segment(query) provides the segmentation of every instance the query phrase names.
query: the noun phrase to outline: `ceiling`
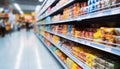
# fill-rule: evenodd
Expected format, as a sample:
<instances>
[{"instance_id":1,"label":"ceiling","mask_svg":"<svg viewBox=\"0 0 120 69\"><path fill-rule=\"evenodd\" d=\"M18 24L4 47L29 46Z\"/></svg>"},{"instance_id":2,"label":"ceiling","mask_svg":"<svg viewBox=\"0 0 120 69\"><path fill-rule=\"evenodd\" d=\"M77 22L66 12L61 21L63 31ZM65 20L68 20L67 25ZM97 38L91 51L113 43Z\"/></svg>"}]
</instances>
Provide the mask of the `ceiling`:
<instances>
[{"instance_id":1,"label":"ceiling","mask_svg":"<svg viewBox=\"0 0 120 69\"><path fill-rule=\"evenodd\" d=\"M14 3L18 3L21 9L24 13L30 13L34 11L35 11L35 9L37 5L40 5L44 2L39 2L39 0L0 0L0 6L4 6L5 3L9 3L9 7L11 7L14 11L14 13L18 13L18 10L15 8ZM45 0L43 0L43 1L44 1Z\"/></svg>"}]
</instances>

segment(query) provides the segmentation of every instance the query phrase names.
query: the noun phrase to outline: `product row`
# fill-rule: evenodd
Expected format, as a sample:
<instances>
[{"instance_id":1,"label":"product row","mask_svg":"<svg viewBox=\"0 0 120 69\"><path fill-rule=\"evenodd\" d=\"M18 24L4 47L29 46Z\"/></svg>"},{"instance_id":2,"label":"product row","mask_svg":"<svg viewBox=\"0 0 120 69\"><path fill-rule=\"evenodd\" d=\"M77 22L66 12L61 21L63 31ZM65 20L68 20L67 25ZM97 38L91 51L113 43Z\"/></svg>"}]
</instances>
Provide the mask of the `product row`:
<instances>
[{"instance_id":1,"label":"product row","mask_svg":"<svg viewBox=\"0 0 120 69\"><path fill-rule=\"evenodd\" d=\"M0 13L0 18L8 18L8 14L6 13Z\"/></svg>"},{"instance_id":2,"label":"product row","mask_svg":"<svg viewBox=\"0 0 120 69\"><path fill-rule=\"evenodd\" d=\"M58 7L67 2L69 0L61 0L53 7L50 6L46 12L46 14L51 13L52 10L53 12L56 8L57 7Z\"/></svg>"},{"instance_id":3,"label":"product row","mask_svg":"<svg viewBox=\"0 0 120 69\"><path fill-rule=\"evenodd\" d=\"M48 8L45 12L45 14L44 12L42 16L44 16L48 14L49 12L50 14L52 10L53 11L58 7L67 2L69 0L59 0L59 1L54 7L50 6ZM51 1L50 1L48 2L47 3L45 6L46 7L48 3L49 4Z\"/></svg>"},{"instance_id":4,"label":"product row","mask_svg":"<svg viewBox=\"0 0 120 69\"><path fill-rule=\"evenodd\" d=\"M53 25L41 26L41 29L44 30L50 31L55 33L62 34L66 36L73 37L80 39L83 39L91 41L96 41L94 42L98 41L98 42L106 45L120 48L119 46L120 44L120 28L110 27L112 28L108 27L104 27L100 26L97 24L91 24L91 27L89 28L83 27L76 25L72 25L61 24L57 25Z\"/></svg>"},{"instance_id":5,"label":"product row","mask_svg":"<svg viewBox=\"0 0 120 69\"><path fill-rule=\"evenodd\" d=\"M46 2L45 3L41 9L43 9L41 10L42 12L40 12L41 14L46 11L45 11L51 4L52 2L56 0L50 0L50 1L49 0ZM48 9L49 10L49 9ZM43 11L44 10L44 11Z\"/></svg>"},{"instance_id":6,"label":"product row","mask_svg":"<svg viewBox=\"0 0 120 69\"><path fill-rule=\"evenodd\" d=\"M72 18L75 18L82 15L91 13L92 12L97 11L101 11L106 9L102 9L100 8L104 8L115 4L120 2L119 0L87 0L89 1L84 2L86 1L81 2L81 0L79 3L79 1L68 7L63 9L62 13L60 13L56 15L47 17L44 21L45 23L49 22L53 22L57 21L64 20ZM63 3L67 2L67 0L63 1L65 0L60 0L60 2L54 7L53 8L56 8L52 10L50 9L53 9L51 7L47 10L46 14L43 15L45 15L50 13L63 4Z\"/></svg>"},{"instance_id":7,"label":"product row","mask_svg":"<svg viewBox=\"0 0 120 69\"><path fill-rule=\"evenodd\" d=\"M53 35L44 31L41 31L40 35L41 34L45 36L43 37L47 37L45 38L50 39L48 42L45 42L49 45L51 45L51 43L49 41L51 41L55 44L60 45L59 47L65 51L69 52L70 53L75 57L81 62L82 62L88 66L90 67L88 68L95 69L120 69L120 63L119 58L104 52L96 50L96 49L89 48L83 45L75 43L75 42L70 41L63 38L61 38L55 35Z\"/></svg>"},{"instance_id":8,"label":"product row","mask_svg":"<svg viewBox=\"0 0 120 69\"><path fill-rule=\"evenodd\" d=\"M68 57L61 51L58 49L47 40L45 38L44 41L47 45L59 58L68 68L69 69L83 69L79 66L72 60Z\"/></svg>"}]
</instances>

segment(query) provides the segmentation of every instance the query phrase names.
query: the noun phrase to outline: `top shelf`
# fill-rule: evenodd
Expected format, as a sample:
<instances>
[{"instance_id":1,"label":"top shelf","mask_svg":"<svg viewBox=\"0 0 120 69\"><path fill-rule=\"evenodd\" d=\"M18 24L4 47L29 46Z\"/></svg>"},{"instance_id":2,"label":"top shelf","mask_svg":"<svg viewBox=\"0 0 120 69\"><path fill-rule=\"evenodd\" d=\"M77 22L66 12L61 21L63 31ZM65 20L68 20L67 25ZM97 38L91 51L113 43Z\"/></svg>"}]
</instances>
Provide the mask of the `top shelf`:
<instances>
[{"instance_id":1,"label":"top shelf","mask_svg":"<svg viewBox=\"0 0 120 69\"><path fill-rule=\"evenodd\" d=\"M45 12L49 8L50 5L52 5L55 2L55 0L52 0L52 1L47 1L44 6L46 7L42 9L41 12L39 13L38 17L43 14L43 12ZM46 6L45 6L46 5Z\"/></svg>"},{"instance_id":2,"label":"top shelf","mask_svg":"<svg viewBox=\"0 0 120 69\"><path fill-rule=\"evenodd\" d=\"M41 6L40 10L38 11L41 12L42 10L42 9L45 5L47 1L48 0L45 0ZM41 13L38 13L38 15L41 15Z\"/></svg>"},{"instance_id":3,"label":"top shelf","mask_svg":"<svg viewBox=\"0 0 120 69\"><path fill-rule=\"evenodd\" d=\"M120 7L115 7L117 8L110 8L105 10L92 13L80 16L76 18L72 18L64 20L56 21L52 21L48 23L41 24L39 25L44 25L53 24L62 23L74 21L80 21L90 19L103 17L115 15L119 15L120 13Z\"/></svg>"},{"instance_id":4,"label":"top shelf","mask_svg":"<svg viewBox=\"0 0 120 69\"><path fill-rule=\"evenodd\" d=\"M77 21L89 19L102 17L114 15L116 15L120 14L120 7L115 7L117 8L110 8L105 10L92 13L81 16L76 19Z\"/></svg>"},{"instance_id":5,"label":"top shelf","mask_svg":"<svg viewBox=\"0 0 120 69\"><path fill-rule=\"evenodd\" d=\"M39 18L38 21L43 19L47 17L48 16L52 15L53 14L59 10L63 8L73 2L75 0L67 0L69 1L63 4L63 5L59 7L55 7L53 11L50 13L44 16Z\"/></svg>"}]
</instances>

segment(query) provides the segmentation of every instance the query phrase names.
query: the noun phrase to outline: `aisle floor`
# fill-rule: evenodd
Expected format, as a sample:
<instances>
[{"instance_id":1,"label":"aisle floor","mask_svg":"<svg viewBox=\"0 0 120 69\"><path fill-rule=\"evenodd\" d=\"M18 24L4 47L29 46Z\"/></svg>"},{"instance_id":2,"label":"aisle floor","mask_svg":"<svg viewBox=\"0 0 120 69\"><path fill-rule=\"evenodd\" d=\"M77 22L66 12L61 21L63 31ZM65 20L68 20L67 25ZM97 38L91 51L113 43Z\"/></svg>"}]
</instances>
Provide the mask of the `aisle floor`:
<instances>
[{"instance_id":1,"label":"aisle floor","mask_svg":"<svg viewBox=\"0 0 120 69\"><path fill-rule=\"evenodd\" d=\"M0 69L63 69L62 67L51 54L43 45L38 39L32 31L31 32L27 32L24 30L19 31L21 32L15 32L10 35L7 35L3 38L0 37Z\"/></svg>"}]
</instances>

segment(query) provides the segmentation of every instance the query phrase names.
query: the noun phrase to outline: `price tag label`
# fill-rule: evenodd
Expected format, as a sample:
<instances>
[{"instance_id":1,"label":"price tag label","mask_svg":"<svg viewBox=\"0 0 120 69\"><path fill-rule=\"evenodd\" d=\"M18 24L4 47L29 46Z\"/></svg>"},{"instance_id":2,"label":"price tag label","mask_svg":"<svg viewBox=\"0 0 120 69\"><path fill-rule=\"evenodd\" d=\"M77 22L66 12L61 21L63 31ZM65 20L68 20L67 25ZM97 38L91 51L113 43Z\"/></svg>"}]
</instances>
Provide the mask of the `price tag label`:
<instances>
[{"instance_id":1,"label":"price tag label","mask_svg":"<svg viewBox=\"0 0 120 69\"><path fill-rule=\"evenodd\" d=\"M112 10L112 13L110 14L116 14L120 13L120 9L115 9L117 10Z\"/></svg>"},{"instance_id":2,"label":"price tag label","mask_svg":"<svg viewBox=\"0 0 120 69\"><path fill-rule=\"evenodd\" d=\"M90 45L90 42L86 42L87 45Z\"/></svg>"},{"instance_id":3,"label":"price tag label","mask_svg":"<svg viewBox=\"0 0 120 69\"><path fill-rule=\"evenodd\" d=\"M111 48L109 47L105 47L105 50L111 52Z\"/></svg>"},{"instance_id":4,"label":"price tag label","mask_svg":"<svg viewBox=\"0 0 120 69\"><path fill-rule=\"evenodd\" d=\"M96 15L98 17L103 16L103 12L102 14L101 12Z\"/></svg>"},{"instance_id":5,"label":"price tag label","mask_svg":"<svg viewBox=\"0 0 120 69\"><path fill-rule=\"evenodd\" d=\"M105 10L107 11L103 11L103 15L105 16L106 15L110 15L111 14L111 10Z\"/></svg>"},{"instance_id":6,"label":"price tag label","mask_svg":"<svg viewBox=\"0 0 120 69\"><path fill-rule=\"evenodd\" d=\"M79 40L77 39L73 39L74 41L79 42Z\"/></svg>"},{"instance_id":7,"label":"price tag label","mask_svg":"<svg viewBox=\"0 0 120 69\"><path fill-rule=\"evenodd\" d=\"M85 15L83 15L79 18L82 20L87 18L87 16Z\"/></svg>"},{"instance_id":8,"label":"price tag label","mask_svg":"<svg viewBox=\"0 0 120 69\"><path fill-rule=\"evenodd\" d=\"M91 15L90 14L86 16L85 19L87 18L91 18L93 16Z\"/></svg>"},{"instance_id":9,"label":"price tag label","mask_svg":"<svg viewBox=\"0 0 120 69\"><path fill-rule=\"evenodd\" d=\"M81 43L86 44L86 42L85 41L81 41Z\"/></svg>"}]
</instances>

